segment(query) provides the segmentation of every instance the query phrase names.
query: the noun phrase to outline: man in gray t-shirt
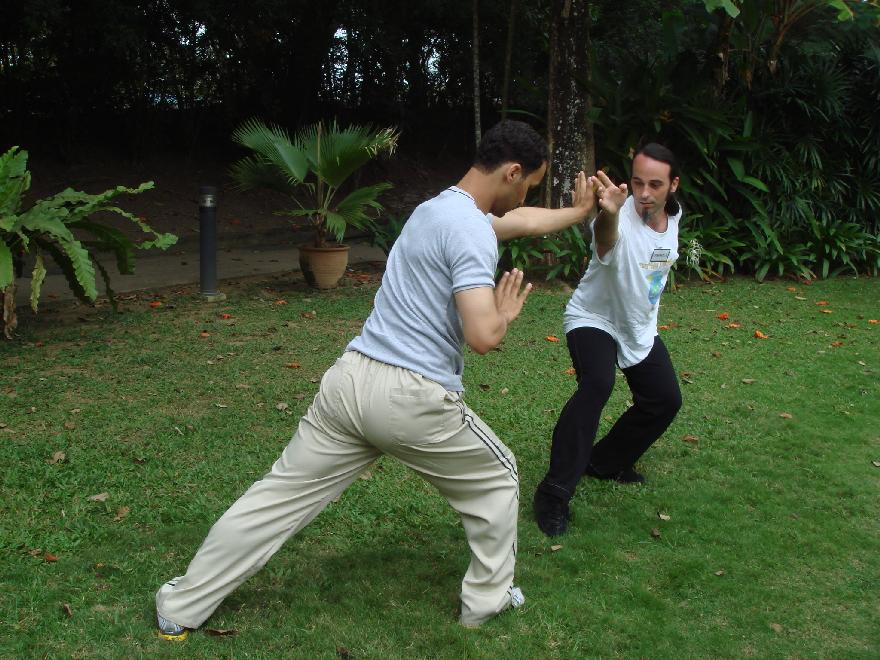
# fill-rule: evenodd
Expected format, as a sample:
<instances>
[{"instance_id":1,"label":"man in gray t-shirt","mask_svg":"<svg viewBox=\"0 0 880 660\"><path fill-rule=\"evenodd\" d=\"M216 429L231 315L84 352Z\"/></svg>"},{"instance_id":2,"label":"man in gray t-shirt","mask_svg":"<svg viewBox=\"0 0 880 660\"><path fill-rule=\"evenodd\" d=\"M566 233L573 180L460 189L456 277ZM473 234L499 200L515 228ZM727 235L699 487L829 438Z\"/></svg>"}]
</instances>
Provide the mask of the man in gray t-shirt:
<instances>
[{"instance_id":1,"label":"man in gray t-shirt","mask_svg":"<svg viewBox=\"0 0 880 660\"><path fill-rule=\"evenodd\" d=\"M538 185L547 168L547 146L536 132L521 122L505 121L489 130L480 143L474 165L458 183L416 208L391 252L374 308L361 332L324 376L319 390L292 439L270 472L254 485L216 522L183 576L167 582L155 596L160 637L182 640L188 629L200 626L230 592L265 564L284 541L303 527L383 453L394 456L436 487L460 514L473 557L461 586L461 624L475 627L505 609L523 603L522 592L513 585L518 507L518 476L514 455L462 400L463 343L482 355L498 345L520 311L530 288L519 271L504 274L496 287L497 240L556 231L581 221L593 211L595 182L578 173L572 207L560 209L519 208L529 188Z\"/></svg>"}]
</instances>

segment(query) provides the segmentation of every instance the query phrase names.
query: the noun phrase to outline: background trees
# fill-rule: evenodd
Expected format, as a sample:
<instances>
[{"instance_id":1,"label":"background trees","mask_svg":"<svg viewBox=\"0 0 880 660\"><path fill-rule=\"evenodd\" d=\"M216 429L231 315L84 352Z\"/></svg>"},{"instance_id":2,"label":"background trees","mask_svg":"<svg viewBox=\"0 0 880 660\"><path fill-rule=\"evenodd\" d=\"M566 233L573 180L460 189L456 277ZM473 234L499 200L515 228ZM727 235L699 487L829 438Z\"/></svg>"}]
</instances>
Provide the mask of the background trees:
<instances>
[{"instance_id":1,"label":"background trees","mask_svg":"<svg viewBox=\"0 0 880 660\"><path fill-rule=\"evenodd\" d=\"M831 273L840 268L876 270L880 186L878 108L880 100L880 50L877 3L839 0L674 0L613 3L609 0L433 0L340 0L332 4L292 0L116 0L43 0L31 3L3 3L0 18L0 141L73 159L85 145L103 145L133 160L161 150L185 156L197 150L227 148L233 126L254 115L293 129L322 118L400 126L402 153L424 160L445 153L466 155L473 145L475 104L484 128L499 119L505 102L507 116L526 119L547 134L558 151L554 160L560 171L597 164L624 178L631 149L646 138L666 141L683 159L690 237L704 245L702 272L739 268L757 272ZM559 203L564 177L548 177L547 203ZM831 232L843 222L851 249L827 248L841 237ZM473 62L474 12L479 14L479 62Z\"/></svg>"}]
</instances>

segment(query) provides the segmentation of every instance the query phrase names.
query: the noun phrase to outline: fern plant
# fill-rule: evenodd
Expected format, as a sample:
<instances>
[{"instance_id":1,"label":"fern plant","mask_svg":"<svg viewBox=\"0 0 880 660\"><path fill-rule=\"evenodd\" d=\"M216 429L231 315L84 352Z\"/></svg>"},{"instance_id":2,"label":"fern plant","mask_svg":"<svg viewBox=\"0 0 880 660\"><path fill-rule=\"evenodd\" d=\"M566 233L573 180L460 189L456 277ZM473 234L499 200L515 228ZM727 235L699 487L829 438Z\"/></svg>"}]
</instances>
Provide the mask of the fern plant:
<instances>
[{"instance_id":1,"label":"fern plant","mask_svg":"<svg viewBox=\"0 0 880 660\"><path fill-rule=\"evenodd\" d=\"M87 194L69 188L53 196L39 200L26 210L22 209L23 196L30 187L31 176L27 168L28 153L13 147L0 156L0 290L3 296L3 324L5 337L10 338L17 324L14 299L16 271L20 271L25 254L34 254L34 267L32 272L30 304L37 311L43 282L46 275L45 255L49 255L62 270L74 294L84 302L93 303L97 297L96 271L101 274L108 297L115 308L115 300L108 272L97 257L99 252L113 252L119 274L134 273L135 249L166 248L177 242L177 237L169 233L159 234L141 219L111 203L115 197L125 194L137 194L153 188L153 182L144 182L136 188L119 186L99 194ZM110 212L132 221L152 239L138 243L133 241L117 228L94 221L90 217L99 212ZM80 240L77 235L89 237Z\"/></svg>"}]
</instances>

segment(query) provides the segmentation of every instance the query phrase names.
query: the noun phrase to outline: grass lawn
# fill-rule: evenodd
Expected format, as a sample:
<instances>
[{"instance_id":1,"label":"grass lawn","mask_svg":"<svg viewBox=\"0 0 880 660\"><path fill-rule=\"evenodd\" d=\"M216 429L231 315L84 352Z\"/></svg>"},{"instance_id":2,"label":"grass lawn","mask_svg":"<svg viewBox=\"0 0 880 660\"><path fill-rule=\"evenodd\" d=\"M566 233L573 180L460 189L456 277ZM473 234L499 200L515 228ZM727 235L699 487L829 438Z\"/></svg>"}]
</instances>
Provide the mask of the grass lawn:
<instances>
[{"instance_id":1,"label":"grass lawn","mask_svg":"<svg viewBox=\"0 0 880 660\"><path fill-rule=\"evenodd\" d=\"M431 488L390 459L383 459L221 606L204 628L179 645L155 637L153 594L162 581L182 573L212 523L279 455L328 368L368 315L376 282L317 294L283 278L241 284L217 307L182 292L129 299L123 315L104 309L22 316L22 341L0 343L0 446L3 478L0 487L0 657L137 657L156 654L186 657L418 657L771 656L880 657L880 471L880 325L880 279L842 279L805 286L788 282L693 284L664 296L661 331L682 379L684 407L671 428L639 464L649 483L640 487L584 480L574 500L570 533L551 542L532 521L531 496L546 467L551 432L559 411L574 387L560 319L568 294L555 287L536 291L499 351L466 357L466 399L517 455L522 482L518 579L528 601L475 631L457 625L458 589L470 556L457 517ZM600 433L627 406L628 391L620 378Z\"/></svg>"}]
</instances>

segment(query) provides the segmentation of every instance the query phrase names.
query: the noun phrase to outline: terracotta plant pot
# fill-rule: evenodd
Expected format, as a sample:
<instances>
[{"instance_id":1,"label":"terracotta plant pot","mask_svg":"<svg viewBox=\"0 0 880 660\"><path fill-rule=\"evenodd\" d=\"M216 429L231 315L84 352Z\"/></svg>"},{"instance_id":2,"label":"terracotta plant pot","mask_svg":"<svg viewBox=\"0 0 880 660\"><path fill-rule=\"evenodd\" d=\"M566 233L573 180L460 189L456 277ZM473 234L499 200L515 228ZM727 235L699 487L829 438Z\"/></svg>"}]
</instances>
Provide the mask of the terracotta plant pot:
<instances>
[{"instance_id":1,"label":"terracotta plant pot","mask_svg":"<svg viewBox=\"0 0 880 660\"><path fill-rule=\"evenodd\" d=\"M322 247L308 246L299 246L300 267L308 284L313 287L320 289L334 289L345 272L349 257L349 245L337 245Z\"/></svg>"}]
</instances>

